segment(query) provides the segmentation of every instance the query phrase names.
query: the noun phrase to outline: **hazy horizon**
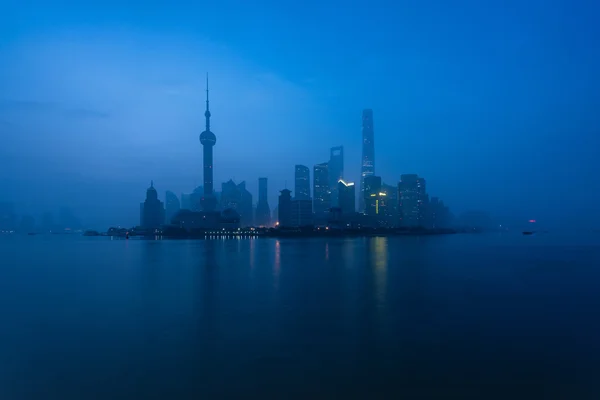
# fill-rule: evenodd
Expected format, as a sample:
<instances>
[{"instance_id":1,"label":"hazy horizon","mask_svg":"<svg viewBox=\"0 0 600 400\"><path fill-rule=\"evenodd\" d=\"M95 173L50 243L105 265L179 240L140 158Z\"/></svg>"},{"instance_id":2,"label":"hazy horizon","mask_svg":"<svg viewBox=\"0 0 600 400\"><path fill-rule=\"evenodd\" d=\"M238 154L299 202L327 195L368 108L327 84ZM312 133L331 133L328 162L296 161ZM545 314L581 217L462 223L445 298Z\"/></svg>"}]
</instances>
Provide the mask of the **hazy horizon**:
<instances>
[{"instance_id":1,"label":"hazy horizon","mask_svg":"<svg viewBox=\"0 0 600 400\"><path fill-rule=\"evenodd\" d=\"M166 190L187 194L202 183L202 150L198 137L204 128L205 74L210 74L211 127L216 136L214 178L216 191L224 181L246 182L256 204L259 177L268 176L270 209L275 208L279 189L293 188L294 164L312 165L329 160L329 147L344 145L345 180L359 183L362 109L374 109L375 171L387 183L396 185L402 173L417 173L427 180L428 194L439 197L456 213L483 209L498 217L533 218L550 226L598 226L600 219L596 204L600 196L600 160L594 156L599 147L600 55L596 44L600 29L593 20L600 7L559 1L484 3L465 1L461 8L439 1L362 5L333 1L308 3L301 9L285 5L257 7L255 3L234 2L177 8L146 5L142 9L112 1L59 8L39 1L25 7L15 2L0 17L0 130L4 143L0 148L0 201L14 202L18 213L38 214L68 205L88 226L133 225L139 222L139 206L152 179L162 201Z\"/></svg>"}]
</instances>

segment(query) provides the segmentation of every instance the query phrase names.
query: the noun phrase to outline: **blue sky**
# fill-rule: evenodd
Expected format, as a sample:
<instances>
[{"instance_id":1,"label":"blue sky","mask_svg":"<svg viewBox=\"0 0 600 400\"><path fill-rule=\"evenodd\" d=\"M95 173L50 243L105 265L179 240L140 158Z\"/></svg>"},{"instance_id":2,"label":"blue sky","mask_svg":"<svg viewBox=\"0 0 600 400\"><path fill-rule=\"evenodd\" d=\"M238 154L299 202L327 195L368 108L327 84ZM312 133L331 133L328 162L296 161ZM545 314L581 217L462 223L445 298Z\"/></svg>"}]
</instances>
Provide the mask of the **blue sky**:
<instances>
[{"instance_id":1,"label":"blue sky","mask_svg":"<svg viewBox=\"0 0 600 400\"><path fill-rule=\"evenodd\" d=\"M427 179L430 194L441 196L454 210L487 209L498 215L519 215L556 220L599 218L596 210L600 189L598 170L600 83L599 27L593 21L599 7L591 2L510 1L421 1L371 2L311 1L299 3L222 1L203 4L96 2L3 2L0 6L0 132L7 144L0 151L0 178L6 199L16 201L22 209L70 204L84 216L119 223L136 222L138 205L151 178L161 191L187 192L201 181L201 149L197 138L203 127L204 73L211 75L212 128L218 138L215 150L215 181L246 180L255 197L258 176L269 176L272 208L279 188L292 185L294 163L311 165L327 160L329 146L345 145L347 180L359 179L361 109L374 108L376 173L394 184L402 173L418 173Z\"/></svg>"}]
</instances>

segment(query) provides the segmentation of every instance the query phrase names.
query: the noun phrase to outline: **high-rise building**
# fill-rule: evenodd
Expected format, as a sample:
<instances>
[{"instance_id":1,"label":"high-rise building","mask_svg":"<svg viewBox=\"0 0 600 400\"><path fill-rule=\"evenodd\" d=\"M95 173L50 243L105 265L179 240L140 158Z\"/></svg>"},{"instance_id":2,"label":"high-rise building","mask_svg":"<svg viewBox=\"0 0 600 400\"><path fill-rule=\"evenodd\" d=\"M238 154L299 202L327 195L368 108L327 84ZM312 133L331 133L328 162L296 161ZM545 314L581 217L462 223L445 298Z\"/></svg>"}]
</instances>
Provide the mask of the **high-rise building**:
<instances>
[{"instance_id":1,"label":"high-rise building","mask_svg":"<svg viewBox=\"0 0 600 400\"><path fill-rule=\"evenodd\" d=\"M372 109L364 109L362 116L362 149L361 172L361 183L359 201L359 211L364 212L365 210L364 179L375 174L374 147L373 113Z\"/></svg>"},{"instance_id":2,"label":"high-rise building","mask_svg":"<svg viewBox=\"0 0 600 400\"><path fill-rule=\"evenodd\" d=\"M278 221L280 227L292 227L292 204L291 191L287 189L283 189L280 193L278 205Z\"/></svg>"},{"instance_id":3,"label":"high-rise building","mask_svg":"<svg viewBox=\"0 0 600 400\"><path fill-rule=\"evenodd\" d=\"M344 159L344 151L343 146L339 146L330 148L330 158L328 164L329 184L331 195L330 194L331 203L331 207L339 207L338 194L338 183L340 179L343 179Z\"/></svg>"},{"instance_id":4,"label":"high-rise building","mask_svg":"<svg viewBox=\"0 0 600 400\"><path fill-rule=\"evenodd\" d=\"M222 183L222 188L220 198L220 206L223 211L229 209L235 210L240 215L240 222L242 226L248 226L252 225L253 218L252 199L252 195L246 188L245 181L237 185L231 178L228 182Z\"/></svg>"},{"instance_id":5,"label":"high-rise building","mask_svg":"<svg viewBox=\"0 0 600 400\"><path fill-rule=\"evenodd\" d=\"M378 216L379 212L379 206L382 189L382 181L381 177L372 175L364 178L363 184L364 208L364 213L369 216L374 217Z\"/></svg>"},{"instance_id":6,"label":"high-rise building","mask_svg":"<svg viewBox=\"0 0 600 400\"><path fill-rule=\"evenodd\" d=\"M158 198L158 194L151 181L151 186L147 189L145 202L141 203L140 206L141 215L140 222L141 227L148 230L154 230L160 228L164 224L165 216L165 211L163 203Z\"/></svg>"},{"instance_id":7,"label":"high-rise building","mask_svg":"<svg viewBox=\"0 0 600 400\"><path fill-rule=\"evenodd\" d=\"M259 178L259 195L258 202L256 208L255 221L256 225L266 227L271 226L271 213L269 205L267 196L268 192L267 187L267 177Z\"/></svg>"},{"instance_id":8,"label":"high-rise building","mask_svg":"<svg viewBox=\"0 0 600 400\"><path fill-rule=\"evenodd\" d=\"M403 174L398 185L400 225L404 227L424 227L425 221L426 201L427 197L426 192L425 180L419 177L415 174Z\"/></svg>"},{"instance_id":9,"label":"high-rise building","mask_svg":"<svg viewBox=\"0 0 600 400\"><path fill-rule=\"evenodd\" d=\"M296 227L303 227L312 226L314 223L312 209L312 201L309 199L299 199L295 198L297 199L292 200L291 205L292 210L291 213L291 226Z\"/></svg>"},{"instance_id":10,"label":"high-rise building","mask_svg":"<svg viewBox=\"0 0 600 400\"><path fill-rule=\"evenodd\" d=\"M340 179L338 182L339 204L339 209L341 210L341 214L344 215L354 214L356 211L356 197L355 184L351 182L346 182Z\"/></svg>"},{"instance_id":11,"label":"high-rise building","mask_svg":"<svg viewBox=\"0 0 600 400\"><path fill-rule=\"evenodd\" d=\"M180 202L176 195L171 191L166 191L165 196L165 219L167 224L170 224L172 219L181 209Z\"/></svg>"},{"instance_id":12,"label":"high-rise building","mask_svg":"<svg viewBox=\"0 0 600 400\"><path fill-rule=\"evenodd\" d=\"M330 198L330 193L328 163L322 163L314 166L313 175L313 207L314 213L318 216L327 213L331 207Z\"/></svg>"},{"instance_id":13,"label":"high-rise building","mask_svg":"<svg viewBox=\"0 0 600 400\"><path fill-rule=\"evenodd\" d=\"M310 172L309 168L303 165L295 165L295 194L294 199L299 200L310 200Z\"/></svg>"},{"instance_id":14,"label":"high-rise building","mask_svg":"<svg viewBox=\"0 0 600 400\"><path fill-rule=\"evenodd\" d=\"M398 205L398 187L395 185L391 185L383 184L381 190L386 196L385 219L386 225L389 227L395 227L399 224Z\"/></svg>"},{"instance_id":15,"label":"high-rise building","mask_svg":"<svg viewBox=\"0 0 600 400\"><path fill-rule=\"evenodd\" d=\"M213 148L216 143L216 136L210 129L210 120L211 114L209 110L209 101L208 78L207 76L206 89L205 131L200 134L200 141L203 147L203 166L204 192L201 202L203 211L208 212L214 211L216 207L217 201L214 195L213 178Z\"/></svg>"}]
</instances>

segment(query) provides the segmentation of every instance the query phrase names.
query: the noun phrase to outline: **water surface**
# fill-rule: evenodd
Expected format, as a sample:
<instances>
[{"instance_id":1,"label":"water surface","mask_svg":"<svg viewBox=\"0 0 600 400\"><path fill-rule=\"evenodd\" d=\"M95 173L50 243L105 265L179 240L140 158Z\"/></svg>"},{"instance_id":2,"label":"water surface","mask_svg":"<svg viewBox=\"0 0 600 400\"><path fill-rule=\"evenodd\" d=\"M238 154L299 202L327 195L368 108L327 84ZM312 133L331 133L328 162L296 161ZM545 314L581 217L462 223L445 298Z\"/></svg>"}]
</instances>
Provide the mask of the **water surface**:
<instances>
[{"instance_id":1,"label":"water surface","mask_svg":"<svg viewBox=\"0 0 600 400\"><path fill-rule=\"evenodd\" d=\"M226 239L187 241L115 240L74 236L0 236L0 399L171 399L224 398L534 398L600 399L600 289L600 236L486 234L419 237L328 239Z\"/></svg>"}]
</instances>

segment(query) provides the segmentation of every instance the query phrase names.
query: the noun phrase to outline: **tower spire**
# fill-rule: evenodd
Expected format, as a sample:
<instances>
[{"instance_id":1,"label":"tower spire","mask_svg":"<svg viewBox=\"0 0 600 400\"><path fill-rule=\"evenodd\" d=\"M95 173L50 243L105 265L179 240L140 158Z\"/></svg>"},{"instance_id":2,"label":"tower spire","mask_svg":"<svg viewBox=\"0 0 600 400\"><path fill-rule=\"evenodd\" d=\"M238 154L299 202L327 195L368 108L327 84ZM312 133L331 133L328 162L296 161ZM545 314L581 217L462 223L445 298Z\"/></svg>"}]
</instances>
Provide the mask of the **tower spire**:
<instances>
[{"instance_id":1,"label":"tower spire","mask_svg":"<svg viewBox=\"0 0 600 400\"><path fill-rule=\"evenodd\" d=\"M209 110L209 96L208 77L208 72L206 75L206 109L205 113L206 123L206 131L210 131L210 118L211 114Z\"/></svg>"}]
</instances>

